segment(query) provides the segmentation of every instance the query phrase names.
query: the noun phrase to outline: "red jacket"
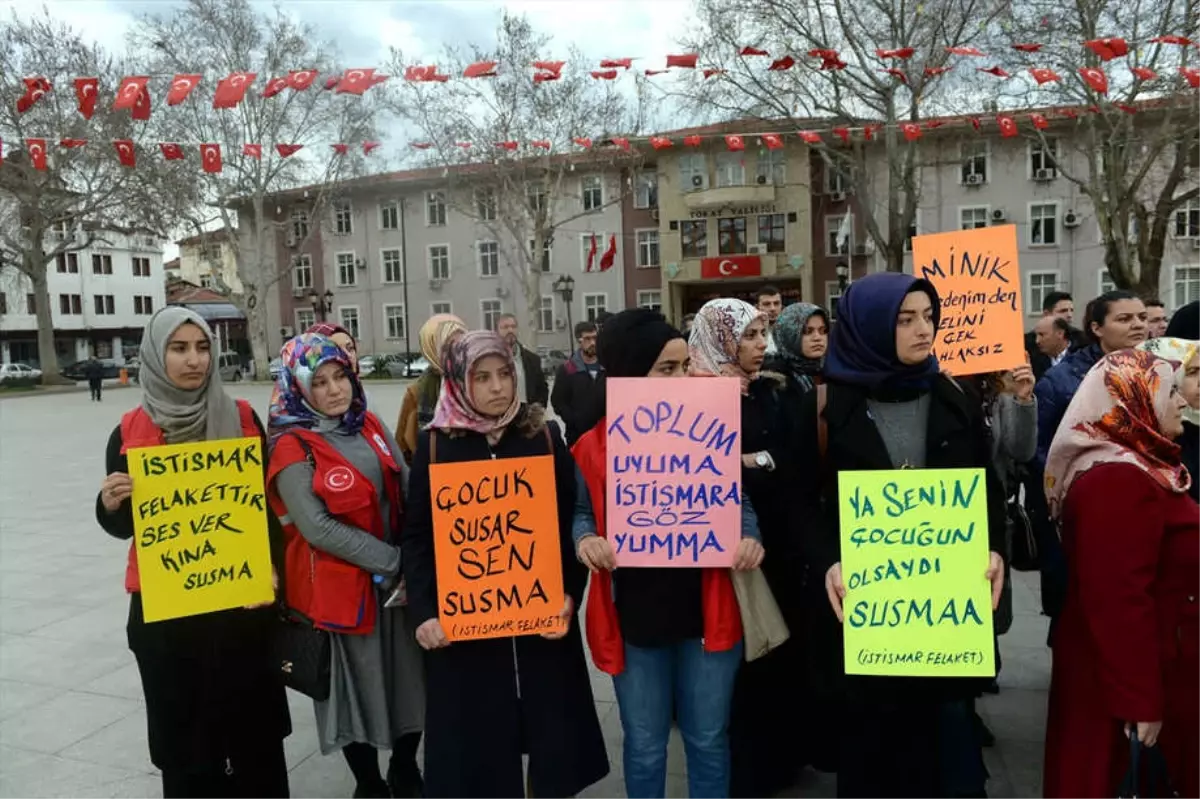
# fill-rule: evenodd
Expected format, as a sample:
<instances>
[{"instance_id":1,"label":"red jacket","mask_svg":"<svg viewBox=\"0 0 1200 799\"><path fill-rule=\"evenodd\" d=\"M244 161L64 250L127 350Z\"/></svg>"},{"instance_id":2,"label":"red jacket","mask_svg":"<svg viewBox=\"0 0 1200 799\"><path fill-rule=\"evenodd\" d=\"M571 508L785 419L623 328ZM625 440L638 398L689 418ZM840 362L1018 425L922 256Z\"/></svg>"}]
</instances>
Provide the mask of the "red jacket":
<instances>
[{"instance_id":1,"label":"red jacket","mask_svg":"<svg viewBox=\"0 0 1200 799\"><path fill-rule=\"evenodd\" d=\"M311 430L297 429L283 434L275 442L269 457L267 483L268 501L283 525L285 548L285 593L287 606L310 619L317 628L345 634L370 634L376 619L376 601L371 574L357 566L311 546L292 522L274 484L276 476L289 466L309 459L314 469L312 489L334 518L347 525L367 532L382 540L386 529L380 510L380 501L374 486L320 434ZM393 457L382 425L373 414L367 413L361 434L372 444L380 464L391 510L390 529L398 531L402 512L401 468Z\"/></svg>"},{"instance_id":2,"label":"red jacket","mask_svg":"<svg viewBox=\"0 0 1200 799\"><path fill-rule=\"evenodd\" d=\"M615 676L624 670L624 646L613 596L611 572L601 570L593 574L587 602L585 628L594 663L602 671ZM703 647L706 652L728 651L742 639L740 612L729 569L706 568L702 570L702 611L704 627ZM606 418L582 436L571 450L587 487L599 536L607 538L605 519L606 500L607 432Z\"/></svg>"},{"instance_id":3,"label":"red jacket","mask_svg":"<svg viewBox=\"0 0 1200 799\"><path fill-rule=\"evenodd\" d=\"M122 443L121 454L126 454L129 449L166 445L165 439L161 430L151 419L144 409L140 406L124 414L120 424ZM260 438L261 433L255 418L253 408L248 402L238 399L237 404L243 437ZM140 581L136 553L136 544L131 542L127 563L125 582L125 588L128 593L140 592Z\"/></svg>"}]
</instances>

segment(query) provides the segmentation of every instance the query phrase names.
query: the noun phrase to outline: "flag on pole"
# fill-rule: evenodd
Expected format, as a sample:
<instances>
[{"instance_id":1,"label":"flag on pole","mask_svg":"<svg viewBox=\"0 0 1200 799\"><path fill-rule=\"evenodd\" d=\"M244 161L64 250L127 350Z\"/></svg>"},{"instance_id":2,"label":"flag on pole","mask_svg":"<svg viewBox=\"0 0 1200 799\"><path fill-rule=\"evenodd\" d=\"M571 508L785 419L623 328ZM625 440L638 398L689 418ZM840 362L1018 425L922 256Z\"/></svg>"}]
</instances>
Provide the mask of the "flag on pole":
<instances>
[{"instance_id":1,"label":"flag on pole","mask_svg":"<svg viewBox=\"0 0 1200 799\"><path fill-rule=\"evenodd\" d=\"M852 219L851 215L848 211L842 217L837 233L837 246L839 253L845 247L852 231Z\"/></svg>"}]
</instances>

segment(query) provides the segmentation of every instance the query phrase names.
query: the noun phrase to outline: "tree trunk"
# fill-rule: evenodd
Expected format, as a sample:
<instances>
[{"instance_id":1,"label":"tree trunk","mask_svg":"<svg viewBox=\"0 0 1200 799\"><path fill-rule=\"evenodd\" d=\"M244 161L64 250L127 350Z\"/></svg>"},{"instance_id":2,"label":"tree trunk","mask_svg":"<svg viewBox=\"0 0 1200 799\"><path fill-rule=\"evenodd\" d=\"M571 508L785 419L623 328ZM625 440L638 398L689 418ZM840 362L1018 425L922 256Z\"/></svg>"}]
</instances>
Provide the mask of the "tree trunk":
<instances>
[{"instance_id":1,"label":"tree trunk","mask_svg":"<svg viewBox=\"0 0 1200 799\"><path fill-rule=\"evenodd\" d=\"M529 269L523 277L523 291L526 308L526 316L525 323L521 326L525 332L523 337L525 346L532 350L537 352L537 339L540 323L541 297L540 280L540 269Z\"/></svg>"},{"instance_id":2,"label":"tree trunk","mask_svg":"<svg viewBox=\"0 0 1200 799\"><path fill-rule=\"evenodd\" d=\"M269 364L273 357L268 328L264 302L260 301L254 303L254 307L244 311L247 318L247 329L250 341L252 355L255 366L255 380L270 380ZM265 296L265 291L260 295L256 292L253 296Z\"/></svg>"},{"instance_id":3,"label":"tree trunk","mask_svg":"<svg viewBox=\"0 0 1200 799\"><path fill-rule=\"evenodd\" d=\"M34 251L26 253L26 275L30 278L35 299L38 333L37 337L38 347L39 367L43 374L43 383L48 385L59 384L69 384L73 382L62 378L55 345L54 327L50 294L48 288L47 265L41 247L37 247Z\"/></svg>"}]
</instances>

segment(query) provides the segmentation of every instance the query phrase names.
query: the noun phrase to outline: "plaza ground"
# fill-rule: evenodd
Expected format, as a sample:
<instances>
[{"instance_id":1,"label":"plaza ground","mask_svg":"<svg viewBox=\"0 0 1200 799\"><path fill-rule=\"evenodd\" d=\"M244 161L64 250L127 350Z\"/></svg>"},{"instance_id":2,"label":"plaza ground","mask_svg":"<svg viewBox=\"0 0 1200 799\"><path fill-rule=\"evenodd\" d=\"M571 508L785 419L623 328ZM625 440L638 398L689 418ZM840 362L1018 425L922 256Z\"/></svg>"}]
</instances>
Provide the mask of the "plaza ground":
<instances>
[{"instance_id":1,"label":"plaza ground","mask_svg":"<svg viewBox=\"0 0 1200 799\"><path fill-rule=\"evenodd\" d=\"M144 708L137 670L124 638L128 601L123 590L126 544L107 536L94 521L94 501L104 473L104 447L122 413L137 404L139 393L133 388L108 390L102 403L90 403L87 391L0 397L0 797L161 797L161 784L148 756ZM1002 641L1001 694L981 699L980 711L999 740L987 753L991 797L1040 796L1042 747L1049 668L1045 621L1038 613L1037 582L1032 575L1018 575L1014 585L1015 622ZM318 753L312 705L308 699L290 692L294 733L285 741L293 797L350 797L354 781L340 756L324 757ZM583 795L598 797L622 796L621 730L610 678L594 670L592 685L613 768L611 774ZM389 425L394 423L405 387L400 383L373 383L368 388L371 405ZM686 795L682 746L677 733L672 736L667 792L672 798ZM834 796L831 776L809 773L787 796ZM242 384L232 390L265 414L270 386ZM821 725L822 719L797 719L796 724Z\"/></svg>"}]
</instances>

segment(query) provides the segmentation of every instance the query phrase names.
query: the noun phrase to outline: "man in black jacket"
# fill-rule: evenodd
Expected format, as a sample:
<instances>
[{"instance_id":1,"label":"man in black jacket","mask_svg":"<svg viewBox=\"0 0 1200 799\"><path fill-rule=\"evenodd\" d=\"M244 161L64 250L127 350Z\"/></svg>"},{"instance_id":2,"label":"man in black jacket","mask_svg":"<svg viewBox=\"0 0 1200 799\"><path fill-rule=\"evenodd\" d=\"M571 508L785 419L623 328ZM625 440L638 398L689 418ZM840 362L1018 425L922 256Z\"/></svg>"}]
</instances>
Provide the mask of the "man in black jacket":
<instances>
[{"instance_id":1,"label":"man in black jacket","mask_svg":"<svg viewBox=\"0 0 1200 799\"><path fill-rule=\"evenodd\" d=\"M597 324L585 321L576 324L574 332L579 348L557 369L551 400L555 414L564 422L567 445L571 446L603 417L605 390L604 370L597 357Z\"/></svg>"},{"instance_id":2,"label":"man in black jacket","mask_svg":"<svg viewBox=\"0 0 1200 799\"><path fill-rule=\"evenodd\" d=\"M517 393L521 402L539 404L544 407L548 405L549 397L549 388L542 370L540 357L534 352L524 347L518 340L518 321L514 314L502 314L497 318L495 331L504 339L512 351L517 371Z\"/></svg>"}]
</instances>

